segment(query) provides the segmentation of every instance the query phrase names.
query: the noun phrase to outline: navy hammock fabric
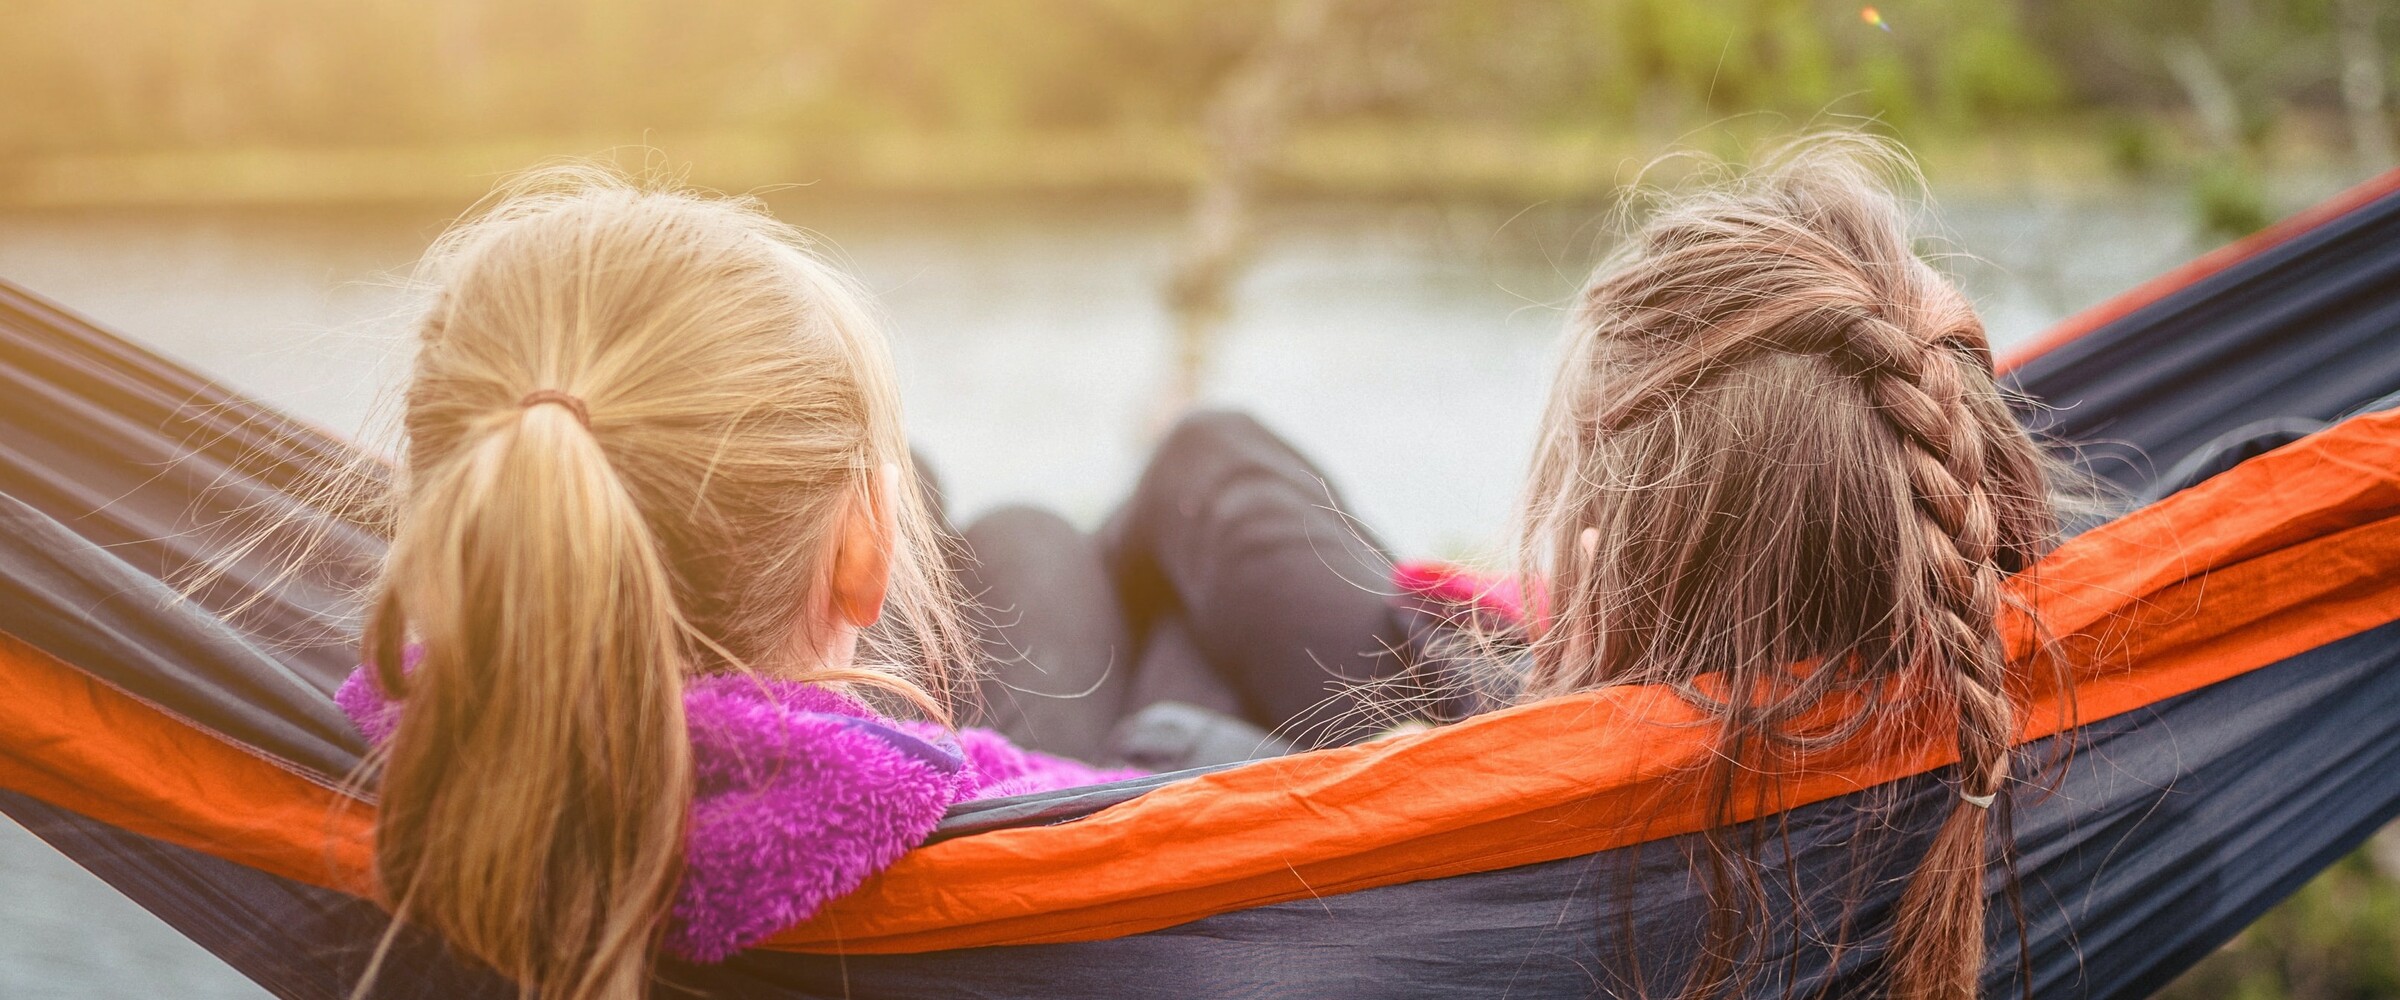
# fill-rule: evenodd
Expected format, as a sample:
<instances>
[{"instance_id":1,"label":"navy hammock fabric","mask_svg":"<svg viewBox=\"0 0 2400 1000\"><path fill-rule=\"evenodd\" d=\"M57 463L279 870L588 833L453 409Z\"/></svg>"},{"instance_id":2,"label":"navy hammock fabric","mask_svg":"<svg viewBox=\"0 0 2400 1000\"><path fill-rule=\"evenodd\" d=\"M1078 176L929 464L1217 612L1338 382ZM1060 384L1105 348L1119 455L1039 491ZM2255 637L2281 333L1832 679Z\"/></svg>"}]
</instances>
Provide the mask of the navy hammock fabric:
<instances>
[{"instance_id":1,"label":"navy hammock fabric","mask_svg":"<svg viewBox=\"0 0 2400 1000\"><path fill-rule=\"evenodd\" d=\"M382 552L373 516L337 500L336 486L384 473L330 434L244 398L28 293L0 281L0 637L70 666L110 690L314 783L338 787L365 750L329 698L354 661L350 595ZM2382 623L2038 742L2025 756L2046 763L2046 788L2012 808L2021 896L2010 901L1996 878L1990 993L2139 998L2153 992L2400 812L2400 624ZM1577 855L1369 884L1110 933L963 947L755 950L719 966L663 965L658 994L736 997L1552 997L1672 993L1693 961L1705 896L1687 873L1696 837L1687 833ZM2279 420L2331 421L2400 390L2400 173L2137 297L2010 369L2019 388L2050 405L2031 418L2062 439L2104 443L2085 456L2137 492L2196 450ZM347 997L388 925L372 901L139 833L17 789L0 791L0 810L281 998ZM1761 909L1777 915L1743 993L1756 996L1845 996L1870 987L1881 970L1878 948L1822 949L1807 929L1886 920L1917 836L1953 799L1942 772L1929 770L1791 809L1773 818ZM1182 775L963 806L936 833L942 849L1160 799ZM402 931L373 990L378 997L508 997L515 990L419 933ZM1860 851L1859 805L1868 799L1897 808L1895 851ZM292 525L203 579L202 562L263 523ZM303 547L311 555L297 576L282 569ZM2400 565L2360 575L2400 578Z\"/></svg>"},{"instance_id":2,"label":"navy hammock fabric","mask_svg":"<svg viewBox=\"0 0 2400 1000\"><path fill-rule=\"evenodd\" d=\"M2209 454L2211 443L2251 436L2266 437L2334 419L2400 388L2400 347L2392 341L2400 320L2400 207L2389 174L2245 242L2219 251L2061 325L2009 372L2015 384L2045 406L2029 423L2058 441L2073 442L2092 471L2138 492L2188 459Z\"/></svg>"}]
</instances>

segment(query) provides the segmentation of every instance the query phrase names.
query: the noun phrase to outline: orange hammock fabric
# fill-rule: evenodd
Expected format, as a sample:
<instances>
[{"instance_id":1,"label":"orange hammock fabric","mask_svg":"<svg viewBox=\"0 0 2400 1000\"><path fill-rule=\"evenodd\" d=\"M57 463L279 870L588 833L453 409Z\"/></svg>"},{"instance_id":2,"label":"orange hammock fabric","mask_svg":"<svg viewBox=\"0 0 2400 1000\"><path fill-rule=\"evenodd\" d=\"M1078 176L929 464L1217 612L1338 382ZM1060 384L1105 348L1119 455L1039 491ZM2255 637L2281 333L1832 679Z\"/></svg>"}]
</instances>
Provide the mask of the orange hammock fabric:
<instances>
[{"instance_id":1,"label":"orange hammock fabric","mask_svg":"<svg viewBox=\"0 0 2400 1000\"><path fill-rule=\"evenodd\" d=\"M1265 904L1574 856L1699 830L1709 817L1688 781L1708 755L1708 735L1690 708L1665 689L1624 686L1500 711L1417 736L1272 760L1178 782L1070 824L982 833L920 848L812 921L777 935L765 947L808 952L890 953L1110 938ZM2357 417L2070 542L2013 585L2077 655L2073 691L2029 680L2022 739L2036 739L2137 709L2400 619L2400 412ZM143 703L11 638L0 640L0 785L123 828L315 885L361 894L370 883L370 807ZM1788 809L1939 767L1956 759L1945 739L1912 750L1827 761L1762 798Z\"/></svg>"}]
</instances>

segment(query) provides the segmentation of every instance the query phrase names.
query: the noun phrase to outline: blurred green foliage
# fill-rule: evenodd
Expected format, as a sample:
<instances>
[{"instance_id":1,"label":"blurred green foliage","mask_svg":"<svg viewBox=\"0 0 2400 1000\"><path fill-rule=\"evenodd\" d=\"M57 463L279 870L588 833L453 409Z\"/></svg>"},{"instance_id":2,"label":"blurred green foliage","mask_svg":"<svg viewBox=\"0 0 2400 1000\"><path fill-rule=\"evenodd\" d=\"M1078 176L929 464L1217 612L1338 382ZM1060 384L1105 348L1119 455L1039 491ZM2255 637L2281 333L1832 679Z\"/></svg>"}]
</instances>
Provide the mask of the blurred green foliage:
<instances>
[{"instance_id":1,"label":"blurred green foliage","mask_svg":"<svg viewBox=\"0 0 2400 1000\"><path fill-rule=\"evenodd\" d=\"M526 135L637 135L645 129L742 131L834 137L886 130L1043 131L1183 125L1196 119L1220 78L1271 24L1271 0L513 0L213 0L15 0L0 54L0 155L198 147L433 143ZM2272 128L2282 110L2336 103L2332 0L1883 0L1883 31L1862 20L1859 4L1824 0L1346 0L1303 102L1315 119L1466 123L1526 130L1589 129L1674 134L1717 119L1766 112L1805 122L1830 113L1874 117L1903 132L1969 130L2101 111L2124 117L2178 114L2187 100L2161 50L2183 39L2203 51L2233 92L2246 140Z\"/></svg>"},{"instance_id":2,"label":"blurred green foliage","mask_svg":"<svg viewBox=\"0 0 2400 1000\"><path fill-rule=\"evenodd\" d=\"M2191 185L2192 210L2203 234L2220 239L2238 238L2264 228L2273 220L2261 179L2255 171L2228 157L2220 157L2200 166Z\"/></svg>"},{"instance_id":3,"label":"blurred green foliage","mask_svg":"<svg viewBox=\"0 0 2400 1000\"><path fill-rule=\"evenodd\" d=\"M2342 860L2159 995L2164 1000L2379 1000L2400 997L2400 888L2362 852Z\"/></svg>"}]
</instances>

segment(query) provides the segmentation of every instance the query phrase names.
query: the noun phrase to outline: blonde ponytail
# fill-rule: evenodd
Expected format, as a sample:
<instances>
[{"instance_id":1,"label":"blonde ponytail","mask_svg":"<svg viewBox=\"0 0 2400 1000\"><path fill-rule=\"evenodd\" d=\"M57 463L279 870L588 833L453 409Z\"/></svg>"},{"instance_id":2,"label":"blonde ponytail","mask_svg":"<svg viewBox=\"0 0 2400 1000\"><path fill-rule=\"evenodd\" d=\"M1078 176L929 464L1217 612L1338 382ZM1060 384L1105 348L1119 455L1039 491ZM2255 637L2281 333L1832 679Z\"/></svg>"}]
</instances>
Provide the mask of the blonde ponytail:
<instances>
[{"instance_id":1,"label":"blonde ponytail","mask_svg":"<svg viewBox=\"0 0 2400 1000\"><path fill-rule=\"evenodd\" d=\"M844 663L809 626L824 603L835 528L860 499L874 496L884 466L909 467L889 362L862 294L753 203L641 188L592 170L539 173L509 189L483 216L444 235L426 264L439 297L425 319L408 393L395 538L371 605L369 657L403 710L383 760L376 848L380 889L400 919L429 927L534 993L567 1000L641 997L676 893L694 779L681 697L687 673L753 671L888 694L939 717L949 676L970 660L934 521L913 489L887 497L898 523L884 623L866 637L888 659Z\"/></svg>"},{"instance_id":2,"label":"blonde ponytail","mask_svg":"<svg viewBox=\"0 0 2400 1000\"><path fill-rule=\"evenodd\" d=\"M417 671L392 691L408 703L385 766L377 849L382 878L401 888L400 917L425 923L506 975L564 998L639 996L646 989L651 950L676 887L692 779L681 699L682 627L655 540L595 440L563 406L536 404L509 415L420 491L390 559L395 586L372 620L374 636L415 634L424 653Z\"/></svg>"}]
</instances>

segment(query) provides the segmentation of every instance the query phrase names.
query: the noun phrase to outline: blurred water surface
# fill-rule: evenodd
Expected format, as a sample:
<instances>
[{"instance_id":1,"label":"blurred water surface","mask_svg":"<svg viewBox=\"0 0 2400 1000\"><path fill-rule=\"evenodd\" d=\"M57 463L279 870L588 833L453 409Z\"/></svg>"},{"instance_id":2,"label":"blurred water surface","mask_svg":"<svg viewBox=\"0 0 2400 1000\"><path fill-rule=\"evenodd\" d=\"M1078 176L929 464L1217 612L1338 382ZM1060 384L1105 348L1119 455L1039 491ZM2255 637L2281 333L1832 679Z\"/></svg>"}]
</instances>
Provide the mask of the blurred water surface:
<instances>
[{"instance_id":1,"label":"blurred water surface","mask_svg":"<svg viewBox=\"0 0 2400 1000\"><path fill-rule=\"evenodd\" d=\"M1565 303L1604 247L1605 226L1591 209L1318 203L1274 207L1208 380L1210 400L1254 410L1330 468L1363 516L1405 550L1457 551L1498 537L1540 401ZM1085 521L1096 519L1127 484L1154 424L1172 325L1158 295L1181 229L1180 204L1166 201L925 201L852 206L787 200L778 213L811 229L877 293L889 318L914 437L935 458L963 514L1014 498L1050 503ZM294 412L355 435L405 364L406 271L444 221L432 213L145 212L0 214L0 273ZM2138 190L1951 198L1941 205L1952 259L2003 346L2182 259L2194 251L2179 193Z\"/></svg>"},{"instance_id":2,"label":"blurred water surface","mask_svg":"<svg viewBox=\"0 0 2400 1000\"><path fill-rule=\"evenodd\" d=\"M1528 449L1566 303L1604 246L1605 227L1591 210L1560 206L1313 203L1274 206L1207 379L1209 401L1253 410L1325 465L1358 516L1403 554L1488 554L1498 542ZM1168 374L1170 321L1159 294L1182 224L1177 202L925 201L850 205L787 197L778 213L812 230L879 295L891 327L914 439L936 462L959 517L1016 499L1050 505L1089 525L1127 488L1160 416L1154 393ZM444 221L430 212L128 212L0 213L0 273L262 398L347 434L361 434L405 364L406 270ZM1945 197L1943 246L2003 348L2198 251L2180 192L2127 188L2065 192L2030 190ZM0 997L253 997L257 989L20 830L0 828Z\"/></svg>"}]
</instances>

